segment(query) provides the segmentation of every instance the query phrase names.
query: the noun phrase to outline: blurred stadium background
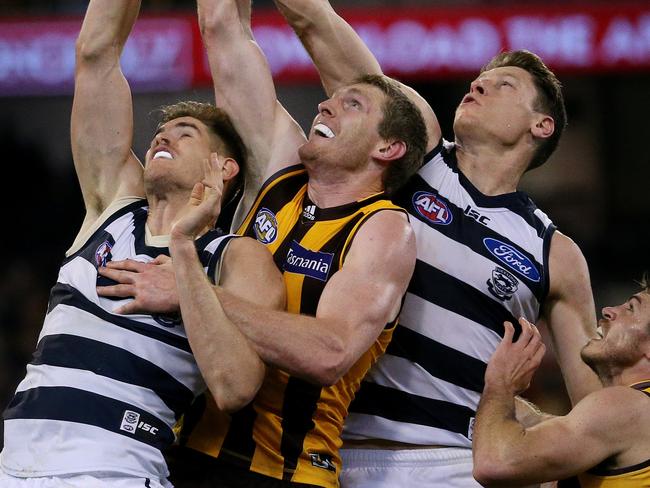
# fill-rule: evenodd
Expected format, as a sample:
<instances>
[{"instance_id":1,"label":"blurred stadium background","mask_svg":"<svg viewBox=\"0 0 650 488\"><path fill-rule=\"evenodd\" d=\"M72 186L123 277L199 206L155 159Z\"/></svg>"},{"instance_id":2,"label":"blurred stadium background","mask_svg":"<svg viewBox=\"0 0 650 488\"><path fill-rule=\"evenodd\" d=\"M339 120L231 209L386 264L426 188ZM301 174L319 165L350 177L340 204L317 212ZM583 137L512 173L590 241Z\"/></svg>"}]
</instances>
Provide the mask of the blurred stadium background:
<instances>
[{"instance_id":1,"label":"blurred stadium background","mask_svg":"<svg viewBox=\"0 0 650 488\"><path fill-rule=\"evenodd\" d=\"M332 3L360 31L388 73L414 86L434 106L447 139L453 139L451 127L454 110L480 66L501 49L527 48L540 54L563 81L570 123L558 151L546 165L526 175L523 187L565 233L577 241L589 261L597 308L625 300L636 288L634 280L650 267L650 27L650 2L589 1L401 0L339 0ZM0 261L0 409L6 405L34 349L46 307L49 289L56 281L57 269L83 218L83 207L70 153L69 130L75 41L87 2L72 0L0 0L0 145L3 156L4 190L0 195L3 226ZM195 4L189 0L144 0L141 18L124 54L123 64L134 89L136 129L133 149L142 159L156 123L153 111L158 105L185 99L212 100L210 81L195 20ZM254 29L278 81L279 97L305 128L309 126L318 102L324 97L308 58L269 1L254 1ZM530 392L530 398L549 411L562 414L568 407L559 372L550 353Z\"/></svg>"}]
</instances>

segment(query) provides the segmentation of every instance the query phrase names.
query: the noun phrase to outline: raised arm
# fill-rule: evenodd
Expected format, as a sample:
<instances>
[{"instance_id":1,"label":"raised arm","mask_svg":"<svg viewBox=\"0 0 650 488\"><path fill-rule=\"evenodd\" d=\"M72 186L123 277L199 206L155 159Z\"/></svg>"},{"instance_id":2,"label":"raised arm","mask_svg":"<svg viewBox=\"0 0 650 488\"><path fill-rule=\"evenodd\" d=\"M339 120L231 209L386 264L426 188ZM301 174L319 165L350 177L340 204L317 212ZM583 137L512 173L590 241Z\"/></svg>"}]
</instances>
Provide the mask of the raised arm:
<instances>
[{"instance_id":1,"label":"raised arm","mask_svg":"<svg viewBox=\"0 0 650 488\"><path fill-rule=\"evenodd\" d=\"M218 289L218 295L228 316L235 322L249 339L263 360L292 374L317 384L330 385L339 380L378 337L385 325L396 317L415 263L415 240L412 229L402 213L383 211L370 218L361 228L355 238L342 268L330 278L319 300L316 317L280 312L268 312L238 299ZM385 240L388 234L393 237L390 241Z\"/></svg>"},{"instance_id":2,"label":"raised arm","mask_svg":"<svg viewBox=\"0 0 650 488\"><path fill-rule=\"evenodd\" d=\"M546 322L571 401L574 405L589 393L601 388L601 384L594 372L581 360L580 352L590 339L596 336L595 326L597 322L588 269L585 259L577 245L563 234L556 232L552 238L549 261L550 283L549 294L543 309L540 322Z\"/></svg>"},{"instance_id":3,"label":"raised arm","mask_svg":"<svg viewBox=\"0 0 650 488\"><path fill-rule=\"evenodd\" d=\"M380 65L372 53L351 26L337 14L327 0L275 0L276 5L298 36L315 64L326 92L330 96L339 88L353 82L358 78L367 74L383 74ZM421 111L427 127L428 145L427 152L436 147L441 137L441 130L436 117L428 102L409 86L400 83L402 90Z\"/></svg>"},{"instance_id":4,"label":"raised arm","mask_svg":"<svg viewBox=\"0 0 650 488\"><path fill-rule=\"evenodd\" d=\"M262 51L252 37L250 26L250 0L198 0L199 22L214 84L216 104L229 114L247 149L246 187L244 206L249 207L263 181L279 169L299 162L297 150L306 140L303 131L277 100L276 93L270 69Z\"/></svg>"},{"instance_id":5,"label":"raised arm","mask_svg":"<svg viewBox=\"0 0 650 488\"><path fill-rule=\"evenodd\" d=\"M142 167L131 149L133 128L133 114L130 88L120 68L119 58L139 12L140 4L139 0L91 0L88 7L76 45L75 89L71 120L71 138L73 157L87 211L84 226L91 224L112 201L121 196L143 196L142 177Z\"/></svg>"}]
</instances>

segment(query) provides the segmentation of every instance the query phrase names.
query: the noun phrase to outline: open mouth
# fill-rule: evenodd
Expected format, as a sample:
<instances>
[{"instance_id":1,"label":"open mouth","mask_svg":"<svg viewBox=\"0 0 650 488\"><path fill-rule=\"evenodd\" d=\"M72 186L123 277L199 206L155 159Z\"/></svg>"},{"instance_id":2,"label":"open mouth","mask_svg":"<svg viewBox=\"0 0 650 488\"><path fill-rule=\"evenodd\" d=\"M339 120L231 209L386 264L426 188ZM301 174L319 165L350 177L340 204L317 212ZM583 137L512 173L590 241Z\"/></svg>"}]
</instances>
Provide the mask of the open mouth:
<instances>
[{"instance_id":1,"label":"open mouth","mask_svg":"<svg viewBox=\"0 0 650 488\"><path fill-rule=\"evenodd\" d=\"M334 138L335 136L334 132L327 126L325 124L319 123L315 125L313 129L315 134L326 138Z\"/></svg>"},{"instance_id":2,"label":"open mouth","mask_svg":"<svg viewBox=\"0 0 650 488\"><path fill-rule=\"evenodd\" d=\"M159 159L157 158L164 159L173 160L171 153L167 151L162 150L154 153L152 160L155 159Z\"/></svg>"}]
</instances>

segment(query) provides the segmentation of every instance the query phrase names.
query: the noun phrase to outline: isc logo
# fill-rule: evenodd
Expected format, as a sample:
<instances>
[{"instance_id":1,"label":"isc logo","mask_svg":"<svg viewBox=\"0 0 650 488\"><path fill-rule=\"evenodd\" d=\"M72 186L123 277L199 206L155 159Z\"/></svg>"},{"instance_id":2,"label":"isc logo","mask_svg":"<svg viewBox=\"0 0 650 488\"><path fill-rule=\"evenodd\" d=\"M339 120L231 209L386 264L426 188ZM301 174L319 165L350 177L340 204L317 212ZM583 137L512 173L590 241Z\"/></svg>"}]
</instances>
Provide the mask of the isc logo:
<instances>
[{"instance_id":1,"label":"isc logo","mask_svg":"<svg viewBox=\"0 0 650 488\"><path fill-rule=\"evenodd\" d=\"M420 191L414 194L412 202L415 209L422 217L435 224L446 225L450 224L453 220L453 216L445 202L438 196L432 193Z\"/></svg>"},{"instance_id":2,"label":"isc logo","mask_svg":"<svg viewBox=\"0 0 650 488\"><path fill-rule=\"evenodd\" d=\"M276 240L278 224L275 216L271 211L266 208L262 208L258 212L255 218L254 229L257 239L264 244L270 244Z\"/></svg>"},{"instance_id":3,"label":"isc logo","mask_svg":"<svg viewBox=\"0 0 650 488\"><path fill-rule=\"evenodd\" d=\"M491 219L487 217L480 214L477 210L473 209L470 205L466 205L468 206L464 209L464 214L482 224L486 226L487 226L490 220Z\"/></svg>"},{"instance_id":4,"label":"isc logo","mask_svg":"<svg viewBox=\"0 0 650 488\"><path fill-rule=\"evenodd\" d=\"M152 435L156 435L159 429L143 421L140 421L140 414L134 411L126 410L124 413L120 429L121 430L128 432L132 434L135 434L136 429L139 429L149 433Z\"/></svg>"}]
</instances>

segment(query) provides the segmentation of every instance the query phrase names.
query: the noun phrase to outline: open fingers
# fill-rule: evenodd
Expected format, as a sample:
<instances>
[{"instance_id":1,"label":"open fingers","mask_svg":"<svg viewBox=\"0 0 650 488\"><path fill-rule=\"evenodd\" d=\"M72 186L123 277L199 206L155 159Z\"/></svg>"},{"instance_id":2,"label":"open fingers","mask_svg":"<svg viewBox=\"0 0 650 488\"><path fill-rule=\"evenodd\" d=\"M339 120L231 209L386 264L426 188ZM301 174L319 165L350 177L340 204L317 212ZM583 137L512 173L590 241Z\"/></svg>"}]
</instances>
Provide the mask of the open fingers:
<instances>
[{"instance_id":1,"label":"open fingers","mask_svg":"<svg viewBox=\"0 0 650 488\"><path fill-rule=\"evenodd\" d=\"M142 308L137 299L130 302L120 307L113 312L121 315L134 314L142 312Z\"/></svg>"},{"instance_id":2,"label":"open fingers","mask_svg":"<svg viewBox=\"0 0 650 488\"><path fill-rule=\"evenodd\" d=\"M512 343L513 335L514 337L514 327L512 323L508 321L504 321L504 335L502 341L504 343Z\"/></svg>"},{"instance_id":3,"label":"open fingers","mask_svg":"<svg viewBox=\"0 0 650 488\"><path fill-rule=\"evenodd\" d=\"M142 272L147 264L141 262L129 259L124 260L110 261L106 264L106 268L136 272ZM100 275L101 273L101 268L100 269Z\"/></svg>"},{"instance_id":4,"label":"open fingers","mask_svg":"<svg viewBox=\"0 0 650 488\"><path fill-rule=\"evenodd\" d=\"M135 287L131 285L123 284L117 284L119 285L103 286L97 286L96 289L98 295L104 297L122 298L133 297L135 294Z\"/></svg>"},{"instance_id":5,"label":"open fingers","mask_svg":"<svg viewBox=\"0 0 650 488\"><path fill-rule=\"evenodd\" d=\"M99 267L98 272L101 276L105 277L122 284L134 284L135 281L133 277L134 271L125 271L121 269L114 269L106 267Z\"/></svg>"},{"instance_id":6,"label":"open fingers","mask_svg":"<svg viewBox=\"0 0 650 488\"><path fill-rule=\"evenodd\" d=\"M535 336L536 332L536 327L522 316L518 321L521 327L521 333L516 343L518 345L521 347L526 347Z\"/></svg>"}]
</instances>

